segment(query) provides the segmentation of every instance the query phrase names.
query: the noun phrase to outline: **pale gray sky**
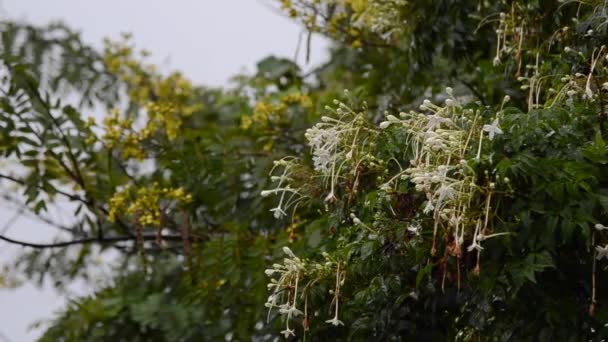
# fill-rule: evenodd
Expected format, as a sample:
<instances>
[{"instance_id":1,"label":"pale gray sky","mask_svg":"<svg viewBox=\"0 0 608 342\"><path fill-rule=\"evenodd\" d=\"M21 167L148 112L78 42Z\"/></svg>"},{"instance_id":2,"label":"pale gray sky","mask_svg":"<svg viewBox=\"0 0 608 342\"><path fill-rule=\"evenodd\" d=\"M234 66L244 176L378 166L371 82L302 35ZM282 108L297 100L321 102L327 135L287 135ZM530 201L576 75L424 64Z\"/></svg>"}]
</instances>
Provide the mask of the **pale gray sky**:
<instances>
[{"instance_id":1,"label":"pale gray sky","mask_svg":"<svg viewBox=\"0 0 608 342\"><path fill-rule=\"evenodd\" d=\"M121 32L131 32L138 47L147 49L153 53L152 61L161 65L164 70L180 70L196 83L217 86L224 84L233 75L244 70L252 72L257 61L270 54L290 58L294 56L301 27L270 9L263 4L275 5L279 1L265 0L175 0L171 1L149 0L0 0L0 16L4 18L20 19L36 24L42 24L59 19L82 32L84 40L99 48L104 37L118 38ZM40 290L28 285L13 291L0 291L0 341L24 342L32 341L40 334L39 330L27 332L27 327L35 320L51 317L53 312L64 305L65 299L60 297L48 286ZM6 235L34 242L48 242L52 233L43 226L21 218ZM305 71L326 59L327 42L319 37L313 37L310 64L304 65L304 53L300 54L298 61ZM15 254L15 248L9 248L0 242L0 264L5 262ZM7 204L0 201L0 228L12 216Z\"/></svg>"}]
</instances>

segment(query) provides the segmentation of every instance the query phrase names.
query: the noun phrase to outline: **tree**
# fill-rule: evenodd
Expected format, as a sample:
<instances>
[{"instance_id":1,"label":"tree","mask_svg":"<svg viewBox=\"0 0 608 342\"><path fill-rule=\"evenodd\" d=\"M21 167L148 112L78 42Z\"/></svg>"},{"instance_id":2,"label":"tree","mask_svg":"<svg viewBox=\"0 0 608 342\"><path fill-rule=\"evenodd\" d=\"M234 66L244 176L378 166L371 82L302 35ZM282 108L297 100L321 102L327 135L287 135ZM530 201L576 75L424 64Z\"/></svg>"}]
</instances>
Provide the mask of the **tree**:
<instances>
[{"instance_id":1,"label":"tree","mask_svg":"<svg viewBox=\"0 0 608 342\"><path fill-rule=\"evenodd\" d=\"M23 24L3 23L2 62L6 71L2 80L0 152L10 167L0 175L4 184L18 185L24 195L10 198L43 219L61 197L74 203L74 226L59 228L58 241L37 245L0 236L3 241L24 246L23 257L14 263L13 270L31 278L53 277L58 286L94 271L93 258L110 250L118 250L120 263L111 282L90 297L75 299L45 332L42 341L69 340L273 340L281 333L286 339L341 340L599 340L607 335L605 262L608 257L608 160L605 99L608 86L607 12L603 1L484 1L285 0L279 5L310 33L321 33L335 40L329 62L306 76L291 61L271 56L259 62L256 75L235 77L237 86L222 90L194 86L182 73L159 74L125 36L99 53L83 45L75 34L61 25L37 29ZM96 103L108 113L102 122L83 117L83 109ZM66 94L78 94L78 104L64 105Z\"/></svg>"}]
</instances>

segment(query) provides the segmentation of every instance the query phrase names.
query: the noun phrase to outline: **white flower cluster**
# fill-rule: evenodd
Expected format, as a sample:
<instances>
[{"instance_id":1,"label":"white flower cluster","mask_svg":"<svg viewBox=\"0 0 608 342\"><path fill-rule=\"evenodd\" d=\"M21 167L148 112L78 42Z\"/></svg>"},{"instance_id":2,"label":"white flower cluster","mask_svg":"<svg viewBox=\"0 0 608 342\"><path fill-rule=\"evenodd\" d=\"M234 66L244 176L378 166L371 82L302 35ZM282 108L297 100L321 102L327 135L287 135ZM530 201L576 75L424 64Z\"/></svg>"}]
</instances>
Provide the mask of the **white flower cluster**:
<instances>
[{"instance_id":1,"label":"white flower cluster","mask_svg":"<svg viewBox=\"0 0 608 342\"><path fill-rule=\"evenodd\" d=\"M371 1L365 1L365 9L361 12L357 13L357 17L354 26L360 28L368 28L373 32L379 35L384 40L389 41L394 37L392 36L403 34L405 30L405 26L401 13L398 9L401 8L407 4L407 0L395 0L389 1L373 0Z\"/></svg>"},{"instance_id":2,"label":"white flower cluster","mask_svg":"<svg viewBox=\"0 0 608 342\"><path fill-rule=\"evenodd\" d=\"M595 246L596 254L596 260L600 260L604 258L608 259L608 244L604 245L606 246ZM608 227L603 225L599 223L596 223L594 227L596 230L600 232L604 230L608 230Z\"/></svg>"},{"instance_id":3,"label":"white flower cluster","mask_svg":"<svg viewBox=\"0 0 608 342\"><path fill-rule=\"evenodd\" d=\"M336 108L327 106L326 110L336 117L323 116L317 124L305 132L305 136L312 150L314 170L322 174L326 186L329 185L330 191L325 197L325 201L331 203L337 200L336 195L336 185L343 170L351 171L367 157L359 153L378 132L366 126L365 114L357 112L341 101L335 100ZM271 174L279 167L283 167L283 173L278 176L271 176L272 180L278 183L275 189L261 191L262 196L276 195L281 197L276 208L271 209L274 213L275 218L279 219L287 215L285 210L306 197L297 189L290 187L292 181L291 176L293 171L299 164L299 158L288 157L275 162L275 166L271 172ZM345 90L347 97L349 92Z\"/></svg>"},{"instance_id":4,"label":"white flower cluster","mask_svg":"<svg viewBox=\"0 0 608 342\"><path fill-rule=\"evenodd\" d=\"M337 114L339 118L334 118L327 116L321 117L321 121L311 128L306 131L305 136L313 153L314 169L320 172L327 176L331 176L332 170L335 171L336 165L340 162L351 159L356 147L356 139L361 129L360 125L363 121L360 113L357 113L345 104L336 100L334 103L338 105L337 110L326 106L326 110Z\"/></svg>"},{"instance_id":5,"label":"white flower cluster","mask_svg":"<svg viewBox=\"0 0 608 342\"><path fill-rule=\"evenodd\" d=\"M365 123L364 114L355 111L343 102L336 100L334 102L338 107L334 109L328 106L326 110L338 118L323 116L320 122L306 131L305 136L312 151L313 157L314 169L322 174L326 180L330 185L330 191L324 200L331 203L336 199L335 194L335 189L336 183L342 169L349 163L355 166L355 160L358 156L358 151L362 148L360 140L369 133L369 129L365 127Z\"/></svg>"},{"instance_id":6,"label":"white flower cluster","mask_svg":"<svg viewBox=\"0 0 608 342\"><path fill-rule=\"evenodd\" d=\"M294 317L305 314L297 308L298 290L298 282L308 266L287 247L283 247L283 251L287 256L284 260L284 264L274 264L273 267L265 271L266 275L271 278L268 288L273 290L265 305L269 309L268 316L268 320L270 317L270 313L273 308L278 308L281 315L285 316L286 328L281 332L286 338L290 336L295 336L295 330L289 327L290 320ZM279 274L278 280L272 277ZM281 304L278 304L280 300Z\"/></svg>"},{"instance_id":7,"label":"white flower cluster","mask_svg":"<svg viewBox=\"0 0 608 342\"><path fill-rule=\"evenodd\" d=\"M269 310L267 319L270 319L271 310L276 308L284 318L286 323L286 327L281 333L287 338L290 336L295 336L295 329L290 328L290 322L294 317L303 316L304 321L307 321L308 314L307 309L307 288L309 291L313 284L326 275L335 267L336 269L336 286L333 292L334 298L332 302L335 308L334 317L325 322L336 326L345 324L338 319L340 288L344 282L344 273L340 268L341 264L326 253L322 253L326 260L325 264L311 264L297 257L289 247L283 247L283 251L287 257L283 259L283 264L273 264L272 268L266 269L265 274L271 278L267 288L273 292L268 298L265 305ZM298 308L298 299L304 302L304 312ZM304 287L299 284L306 277L310 279ZM304 330L308 329L305 323Z\"/></svg>"},{"instance_id":8,"label":"white flower cluster","mask_svg":"<svg viewBox=\"0 0 608 342\"><path fill-rule=\"evenodd\" d=\"M385 190L398 180L409 180L415 187L416 191L424 193L427 199L422 214L432 214L434 221L433 244L431 253L435 253L435 242L438 229L443 228L452 233L454 244L450 250L453 255L460 255L466 232L473 239L468 247L468 251L484 249L478 244L483 240L498 234L486 235L490 205L490 197L493 189L482 188L475 184L476 176L467 159L470 155L470 143L479 137L478 155L475 159L479 160L483 140L486 133L490 141L503 132L500 128L498 117L490 124L482 125L479 111L463 109L454 96L452 88L447 88L448 98L442 107L425 100L420 108L428 114L413 112L400 114L400 118L390 115L379 125L383 130L395 125L409 133L407 142L413 157L408 168L403 169L380 188ZM471 210L471 201L474 195L486 195L485 207L480 210Z\"/></svg>"},{"instance_id":9,"label":"white flower cluster","mask_svg":"<svg viewBox=\"0 0 608 342\"><path fill-rule=\"evenodd\" d=\"M317 125L307 130L305 135L309 142L309 144L313 149L313 161L315 170L322 172L324 174L329 174L337 159L339 154L337 150L339 141L339 132L333 127L324 129L319 127L321 125L317 124Z\"/></svg>"},{"instance_id":10,"label":"white flower cluster","mask_svg":"<svg viewBox=\"0 0 608 342\"><path fill-rule=\"evenodd\" d=\"M282 167L283 169L282 173L278 176L271 176L271 180L277 183L276 188L269 190L265 190L261 192L261 196L265 197L273 195L279 196L279 202L275 208L271 209L276 219L279 219L287 215L286 209L294 205L305 197L305 196L300 193L298 189L293 188L290 186L292 169L297 166L299 161L297 158L287 157L274 162L274 166L270 173L273 174L276 169Z\"/></svg>"}]
</instances>

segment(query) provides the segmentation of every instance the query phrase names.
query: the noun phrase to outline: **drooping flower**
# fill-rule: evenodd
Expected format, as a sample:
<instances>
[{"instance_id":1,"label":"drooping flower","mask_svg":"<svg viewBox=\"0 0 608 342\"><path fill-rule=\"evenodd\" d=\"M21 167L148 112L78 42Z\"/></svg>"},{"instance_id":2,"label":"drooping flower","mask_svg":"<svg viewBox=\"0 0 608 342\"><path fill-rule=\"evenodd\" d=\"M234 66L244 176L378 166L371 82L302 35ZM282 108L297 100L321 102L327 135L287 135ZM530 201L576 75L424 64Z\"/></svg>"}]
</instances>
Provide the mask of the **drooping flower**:
<instances>
[{"instance_id":1,"label":"drooping flower","mask_svg":"<svg viewBox=\"0 0 608 342\"><path fill-rule=\"evenodd\" d=\"M484 240L484 238L482 234L480 234L481 225L481 221L477 221L472 243L467 247L467 251L471 252L471 251L475 250L479 251L479 252L483 250L483 247L478 243L483 240Z\"/></svg>"},{"instance_id":2,"label":"drooping flower","mask_svg":"<svg viewBox=\"0 0 608 342\"><path fill-rule=\"evenodd\" d=\"M286 329L280 332L286 338L288 338L290 336L295 336L295 330L293 329L286 328Z\"/></svg>"},{"instance_id":3,"label":"drooping flower","mask_svg":"<svg viewBox=\"0 0 608 342\"><path fill-rule=\"evenodd\" d=\"M344 324L343 322L339 320L337 316L336 316L329 320L324 321L335 326L345 325Z\"/></svg>"},{"instance_id":4,"label":"drooping flower","mask_svg":"<svg viewBox=\"0 0 608 342\"><path fill-rule=\"evenodd\" d=\"M296 317L299 315L302 315L303 313L302 311L296 308L295 303L294 305L290 305L286 308L282 308L278 311L282 314L284 314L288 315L289 318L293 316Z\"/></svg>"},{"instance_id":5,"label":"drooping flower","mask_svg":"<svg viewBox=\"0 0 608 342\"><path fill-rule=\"evenodd\" d=\"M596 246L597 255L596 258L597 260L601 260L603 258L607 258L608 260L608 244L603 247L599 246Z\"/></svg>"},{"instance_id":6,"label":"drooping flower","mask_svg":"<svg viewBox=\"0 0 608 342\"><path fill-rule=\"evenodd\" d=\"M277 207L270 210L273 214L274 218L279 219L287 215L285 211L280 207Z\"/></svg>"},{"instance_id":7,"label":"drooping flower","mask_svg":"<svg viewBox=\"0 0 608 342\"><path fill-rule=\"evenodd\" d=\"M474 239L472 243L467 247L467 251L472 252L470 251L476 250L480 251L484 249L483 248L478 242L477 239Z\"/></svg>"},{"instance_id":8,"label":"drooping flower","mask_svg":"<svg viewBox=\"0 0 608 342\"><path fill-rule=\"evenodd\" d=\"M500 56L496 56L493 60L493 66L499 66L502 62L500 58L498 57Z\"/></svg>"}]
</instances>

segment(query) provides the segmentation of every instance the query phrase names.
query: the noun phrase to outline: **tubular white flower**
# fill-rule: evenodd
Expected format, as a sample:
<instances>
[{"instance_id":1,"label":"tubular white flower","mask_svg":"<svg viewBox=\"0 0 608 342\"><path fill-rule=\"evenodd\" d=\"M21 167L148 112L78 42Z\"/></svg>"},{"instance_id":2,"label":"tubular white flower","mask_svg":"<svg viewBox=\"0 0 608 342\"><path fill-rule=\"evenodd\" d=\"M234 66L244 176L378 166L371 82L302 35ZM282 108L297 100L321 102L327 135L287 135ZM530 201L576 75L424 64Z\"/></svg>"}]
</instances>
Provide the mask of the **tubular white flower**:
<instances>
[{"instance_id":1,"label":"tubular white flower","mask_svg":"<svg viewBox=\"0 0 608 342\"><path fill-rule=\"evenodd\" d=\"M292 258L296 258L295 254L293 252L289 247L285 246L284 245L283 249L282 249L285 254Z\"/></svg>"},{"instance_id":2,"label":"tubular white flower","mask_svg":"<svg viewBox=\"0 0 608 342\"><path fill-rule=\"evenodd\" d=\"M605 230L608 229L608 227L603 225L599 223L598 223L594 225L594 228L599 231Z\"/></svg>"}]
</instances>

